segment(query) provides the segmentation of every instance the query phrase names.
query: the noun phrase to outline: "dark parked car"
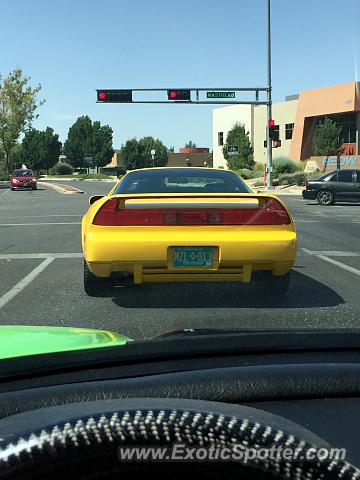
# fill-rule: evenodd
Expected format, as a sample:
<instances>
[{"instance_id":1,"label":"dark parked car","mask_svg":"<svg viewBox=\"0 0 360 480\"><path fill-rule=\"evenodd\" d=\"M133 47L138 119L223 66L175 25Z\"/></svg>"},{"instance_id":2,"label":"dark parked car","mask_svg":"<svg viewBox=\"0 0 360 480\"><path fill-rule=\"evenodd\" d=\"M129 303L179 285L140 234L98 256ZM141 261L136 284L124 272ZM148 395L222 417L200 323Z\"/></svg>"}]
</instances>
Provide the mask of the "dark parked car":
<instances>
[{"instance_id":1,"label":"dark parked car","mask_svg":"<svg viewBox=\"0 0 360 480\"><path fill-rule=\"evenodd\" d=\"M306 188L302 193L304 199L313 200L317 200L320 205L333 205L336 201L355 202L360 201L360 170L348 169L342 170L335 170L325 175L319 179L306 182Z\"/></svg>"}]
</instances>

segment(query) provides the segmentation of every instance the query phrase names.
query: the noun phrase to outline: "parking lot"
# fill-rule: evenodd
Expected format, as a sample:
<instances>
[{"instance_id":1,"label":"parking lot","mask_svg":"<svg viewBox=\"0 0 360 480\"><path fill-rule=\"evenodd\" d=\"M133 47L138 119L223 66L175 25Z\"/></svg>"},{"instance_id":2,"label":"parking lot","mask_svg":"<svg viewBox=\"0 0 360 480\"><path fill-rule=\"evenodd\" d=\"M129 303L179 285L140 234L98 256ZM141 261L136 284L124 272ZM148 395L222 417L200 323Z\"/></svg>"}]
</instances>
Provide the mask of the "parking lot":
<instances>
[{"instance_id":1,"label":"parking lot","mask_svg":"<svg viewBox=\"0 0 360 480\"><path fill-rule=\"evenodd\" d=\"M305 202L298 196L284 197L294 214L298 230L299 248L292 284L285 299L263 297L261 291L250 294L244 286L233 284L168 284L116 287L109 289L102 297L92 298L85 295L82 285L82 257L80 245L80 229L81 217L87 209L89 195L108 192L113 184L104 182L82 182L83 195L65 195L40 185L37 191L10 191L4 183L0 189L0 325L15 324L88 327L116 330L133 338L151 337L174 329L197 328L279 329L300 328L325 329L329 328L360 327L360 204L345 204L322 208L314 202Z\"/></svg>"}]
</instances>

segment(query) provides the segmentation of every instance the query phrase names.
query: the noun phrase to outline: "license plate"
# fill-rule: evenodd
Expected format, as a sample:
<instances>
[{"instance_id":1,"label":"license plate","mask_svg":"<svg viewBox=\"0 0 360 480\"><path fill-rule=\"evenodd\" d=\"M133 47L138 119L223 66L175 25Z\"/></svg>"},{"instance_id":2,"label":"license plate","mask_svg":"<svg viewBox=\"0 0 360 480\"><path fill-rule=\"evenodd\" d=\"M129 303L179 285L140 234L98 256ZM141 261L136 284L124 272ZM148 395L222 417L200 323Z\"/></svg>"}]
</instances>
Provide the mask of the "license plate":
<instances>
[{"instance_id":1,"label":"license plate","mask_svg":"<svg viewBox=\"0 0 360 480\"><path fill-rule=\"evenodd\" d=\"M181 267L206 267L210 268L213 266L214 256L214 247L173 247L172 252L173 266L178 268Z\"/></svg>"}]
</instances>

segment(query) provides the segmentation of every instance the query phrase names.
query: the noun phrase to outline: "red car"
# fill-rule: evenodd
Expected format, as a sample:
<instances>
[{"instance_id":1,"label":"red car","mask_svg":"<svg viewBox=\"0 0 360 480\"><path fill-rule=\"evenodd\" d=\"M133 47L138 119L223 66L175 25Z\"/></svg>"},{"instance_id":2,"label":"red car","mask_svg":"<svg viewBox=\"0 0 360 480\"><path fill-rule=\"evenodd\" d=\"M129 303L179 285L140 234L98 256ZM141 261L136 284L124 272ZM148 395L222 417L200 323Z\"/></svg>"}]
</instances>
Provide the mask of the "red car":
<instances>
[{"instance_id":1,"label":"red car","mask_svg":"<svg viewBox=\"0 0 360 480\"><path fill-rule=\"evenodd\" d=\"M30 188L33 190L37 190L37 182L35 177L32 171L28 169L20 169L14 171L10 178L10 182L11 190L22 188Z\"/></svg>"}]
</instances>

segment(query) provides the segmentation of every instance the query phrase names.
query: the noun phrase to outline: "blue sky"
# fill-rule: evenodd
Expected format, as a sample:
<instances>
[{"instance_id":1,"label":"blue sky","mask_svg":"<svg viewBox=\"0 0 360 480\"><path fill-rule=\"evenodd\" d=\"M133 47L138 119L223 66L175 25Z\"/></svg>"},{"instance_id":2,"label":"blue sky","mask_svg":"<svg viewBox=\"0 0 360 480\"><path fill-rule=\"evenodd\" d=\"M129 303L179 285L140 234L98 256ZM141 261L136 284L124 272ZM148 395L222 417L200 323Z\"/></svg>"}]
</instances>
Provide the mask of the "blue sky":
<instances>
[{"instance_id":1,"label":"blue sky","mask_svg":"<svg viewBox=\"0 0 360 480\"><path fill-rule=\"evenodd\" d=\"M34 82L43 84L41 95L47 103L39 109L40 118L33 125L41 130L49 125L65 140L69 128L78 116L87 114L92 118L111 125L114 132L114 148L120 148L127 138L148 135L160 138L166 145L178 148L191 139L201 146L212 146L212 108L208 106L138 105L100 105L95 103L95 88L108 88L200 86L257 86L266 84L266 0L183 0L179 1L155 0L32 0L1 0L1 41L0 73L5 74L19 65ZM355 0L272 0L273 27L273 89L274 101L283 100L286 95L321 86L358 80L360 33L358 22L360 15L360 2Z\"/></svg>"}]
</instances>

